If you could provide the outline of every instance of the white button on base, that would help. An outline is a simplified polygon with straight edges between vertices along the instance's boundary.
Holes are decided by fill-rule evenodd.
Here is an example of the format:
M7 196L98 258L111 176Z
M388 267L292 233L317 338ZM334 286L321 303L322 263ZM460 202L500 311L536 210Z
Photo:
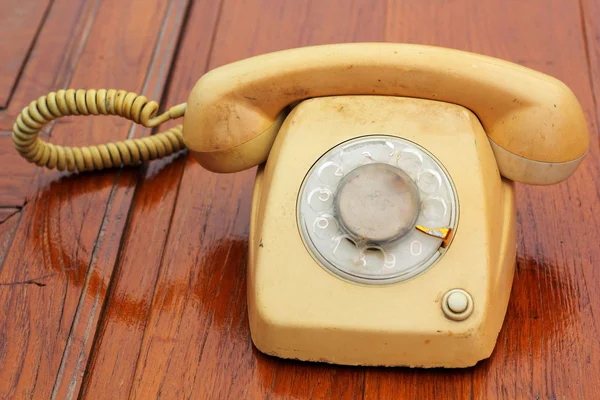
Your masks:
M470 316L473 310L473 301L469 293L461 289L452 289L445 294L442 300L442 309L445 315L450 319L458 321L462 321Z
M468 304L468 300L465 294L460 292L453 292L448 298L448 306L451 311L458 314L464 312L467 308Z

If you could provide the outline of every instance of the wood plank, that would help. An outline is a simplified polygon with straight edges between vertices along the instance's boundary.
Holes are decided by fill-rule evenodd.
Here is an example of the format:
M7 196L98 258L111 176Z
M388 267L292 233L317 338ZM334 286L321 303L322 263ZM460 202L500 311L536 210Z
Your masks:
M37 186L33 179L36 166L25 161L14 148L11 137L7 135L0 136L0 170L2 173L0 176L0 207L6 207L23 206L32 193L35 193Z
M20 111L33 100L49 91L67 87L71 79L97 12L100 0L54 0L39 36L25 66L8 108L0 111L0 132L0 151L0 168L3 173L0 177L0 206L19 206L24 204L38 191L38 182L34 178L35 165L24 163L13 147L10 137L13 124ZM47 131L41 135L47 138ZM62 120L59 124L68 122Z
M15 88L7 108L0 111L0 131L10 131L15 120L21 110L33 100L50 91L65 88L72 78L78 60L85 44L89 37L90 29L102 0L53 0L47 16L32 49ZM20 3L29 3L27 0Z
M581 7L582 18L584 25L585 40L591 74L591 85L595 94L594 98L597 118L595 122L598 130L598 119L600 119L600 20L598 16L600 15L600 0L582 0Z
M0 282L20 282L43 277L46 287L27 285L11 286L0 291L0 309L11 318L0 326L0 336L11 338L11 346L5 351L0 369L0 397L71 398L77 394L108 285L118 252L122 231L126 222L139 173L137 169L129 169L122 172L115 171L76 175L61 174L51 171L40 171L35 175L42 190L23 208L21 221L0 275ZM140 0L124 3L117 0L106 0L101 5L71 82L74 87L121 87L159 97L166 79L179 32L181 12L175 10L183 4L177 0L169 2ZM140 135L142 130L130 128L130 124L113 118L75 118L57 126L52 132L52 141L76 145ZM95 62L104 57L104 63Z
M132 386L141 344L154 291L165 291L168 287L155 288L174 206L186 158L180 157L152 163L139 185L129 225L136 228L128 229L123 240L123 249L117 265L110 295L106 301L105 311L88 365L82 389L82 397L95 398L124 398L128 396ZM178 54L185 55L194 54L194 57L182 56L175 63L170 86L163 104L170 105L186 101L191 86L206 67L219 7L213 1L201 1L192 3L187 20L194 23L188 23ZM116 379L120 384L114 385Z
M145 32L140 32L140 38L156 34L157 41L153 48L153 52L144 53L144 56L152 56L149 61L148 72L139 91L159 100L162 96L179 38L181 28L184 21L188 0L172 0L160 3L164 8L154 8L155 15L136 15L137 22L133 22L134 27L151 17L156 21L155 25L150 24ZM59 373L53 394L58 398L71 398L78 395L97 329L97 324L101 316L100 308L105 302L106 291L101 291L94 301L89 301L81 306L80 323L72 331L63 359ZM100 232L107 226L104 236L96 241L98 266L107 270L106 282L112 281L112 272L117 259L116 244L121 243L121 239L133 199L133 191L128 191L122 202L122 210L116 210L105 215L105 220ZM117 182L117 186L127 182L131 189L140 177L137 173L130 176L136 179L128 183L129 178L126 173ZM144 129L134 125L128 136L133 137L149 133ZM121 203L118 199L110 199L114 205ZM133 4L131 9L135 12L135 8L143 4ZM144 2L144 7L149 4Z
M130 374L134 374L130 394L138 398L173 397L260 398L269 394L278 396L359 398L362 394L362 369L341 368L279 360L259 354L252 348L247 322L245 294L245 270L250 199L254 171L233 175L216 175L206 171L188 158L177 198L165 187L177 184L174 173L161 173L144 182L137 194L117 273L119 278L112 289L98 347L90 364L90 377L84 388L86 395L92 398L107 393L116 398L126 392ZM334 11L341 12L343 2L325 5L317 1L306 3L292 2L278 3L225 1L210 63L212 67L254 54L311 43L354 40L357 30L362 32L361 40L374 40L383 30L375 23L372 28L356 27L360 15L367 15L373 21L383 17L383 8L369 3L343 11L338 24L313 32L315 27L326 26ZM189 24L173 80L186 82L182 88L191 88L202 68L182 56L206 41L198 31L202 24ZM165 233L157 229L169 216L163 213L173 207L174 211L170 228ZM143 239L149 235L156 245L142 257ZM124 388L111 387L111 377L124 377ZM151 278L141 279L145 273L158 276L155 290ZM149 218L148 203L157 209L156 217ZM176 202L175 206L165 204L165 197ZM310 37L296 34L303 31L312 32ZM130 307L129 299L135 299L136 307ZM193 8L190 20L197 20ZM121 322L128 317L128 325Z
M28 55L48 9L51 4L51 0L32 0L28 1L16 0L5 0L0 3L0 13L2 20L0 27L0 45L3 55L0 65L0 109L6 107Z
M0 208L0 272L3 267L4 260L12 243L20 217L19 209L11 208ZM8 283L6 282L0 282L0 286Z
M0 224L1 224L11 217L16 214L20 211L20 209L15 207L1 207L0 210Z

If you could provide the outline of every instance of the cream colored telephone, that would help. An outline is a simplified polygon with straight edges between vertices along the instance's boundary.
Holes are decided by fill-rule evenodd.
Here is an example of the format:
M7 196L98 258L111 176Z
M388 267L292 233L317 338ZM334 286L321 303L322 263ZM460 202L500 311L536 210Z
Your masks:
M340 364L427 367L466 367L490 356L505 315L517 256L513 181L541 185L558 183L573 173L588 150L589 140L585 118L577 99L566 86L554 78L508 62L469 53L426 46L393 44L345 44L303 48L258 56L215 69L200 78L186 103L155 117L159 105L135 94L110 90L67 90L41 97L22 111L12 133L17 150L33 163L63 170L87 170L140 163L186 147L200 164L214 172L236 172L259 165L253 197L248 274L248 305L252 339L259 350L280 357ZM42 142L36 135L45 123L62 115L117 114L151 127L184 115L183 126L148 138L83 148L66 148Z

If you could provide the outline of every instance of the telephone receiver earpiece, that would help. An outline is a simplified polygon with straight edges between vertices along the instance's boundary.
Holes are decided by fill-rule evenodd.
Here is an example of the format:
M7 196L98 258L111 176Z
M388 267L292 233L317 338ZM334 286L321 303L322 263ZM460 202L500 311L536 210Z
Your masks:
M165 156L187 146L198 162L209 170L217 172L237 172L265 162L289 105L309 98L336 95L378 95L422 98L460 105L472 111L480 120L487 134L501 174L514 181L532 184L552 184L564 180L573 173L585 155L589 146L589 136L583 111L571 90L560 81L549 76L506 61L462 51L418 45L384 43L358 43L308 47L261 55L217 68L204 75L195 85L186 104L176 106L157 117L158 104L134 93L114 90L61 90L39 98L23 110L13 127L13 142L22 156L38 165L61 170L89 170L131 165ZM180 126L154 136L103 145L78 148L46 144L38 138L39 130L50 121L67 115L118 115L150 128L183 115L183 134Z

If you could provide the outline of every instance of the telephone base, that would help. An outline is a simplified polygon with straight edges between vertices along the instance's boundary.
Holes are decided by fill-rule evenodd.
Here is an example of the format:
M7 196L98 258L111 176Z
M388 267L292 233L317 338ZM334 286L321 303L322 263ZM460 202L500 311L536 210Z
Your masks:
M377 96L342 96L307 100L301 103L289 114L278 135L268 162L258 169L252 208L248 273L248 301L250 326L253 342L261 352L283 358L347 365L433 367L469 367L491 355L506 312L516 261L516 216L513 183L500 177L491 147L477 117L461 106L426 100ZM338 144L369 133L403 136L427 149L440 160L452 178L458 194L459 204L459 223L452 242L437 262L419 275L402 282L379 285L360 284L344 280L323 268L309 252L300 237L296 209L300 188L307 172L320 156ZM472 308L467 318L458 321L447 317L442 303L449 298L444 294L453 289L463 289L472 300ZM361 118L366 115L371 123L364 124Z

